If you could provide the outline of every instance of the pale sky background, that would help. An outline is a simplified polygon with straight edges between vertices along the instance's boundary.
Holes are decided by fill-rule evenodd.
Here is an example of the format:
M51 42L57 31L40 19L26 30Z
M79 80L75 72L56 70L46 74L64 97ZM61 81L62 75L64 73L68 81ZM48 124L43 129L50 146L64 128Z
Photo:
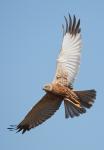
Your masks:
M51 0L5 0L0 0L0 92L0 138L0 149L5 150L42 150L88 150L93 150L104 149L104 78L104 14L104 0ZM97 91L97 98L94 106L83 115L77 118L65 120L63 105L62 105L55 115L40 126L23 135L20 133L11 132L6 129L11 124L18 124L35 103L45 94L42 88L45 83L51 82L54 76L56 64L56 59L61 46L62 36L62 30L61 26L64 22L64 15L67 16L68 12L72 15L74 14L81 19L81 24L83 43L82 55L80 71L74 84L75 89L81 90L95 88Z

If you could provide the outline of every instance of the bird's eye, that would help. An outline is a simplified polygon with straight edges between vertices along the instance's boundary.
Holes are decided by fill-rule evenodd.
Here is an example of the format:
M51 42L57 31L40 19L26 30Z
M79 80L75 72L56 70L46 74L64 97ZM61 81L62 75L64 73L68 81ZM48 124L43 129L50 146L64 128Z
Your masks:
M49 86L47 85L44 87L47 89L49 89Z

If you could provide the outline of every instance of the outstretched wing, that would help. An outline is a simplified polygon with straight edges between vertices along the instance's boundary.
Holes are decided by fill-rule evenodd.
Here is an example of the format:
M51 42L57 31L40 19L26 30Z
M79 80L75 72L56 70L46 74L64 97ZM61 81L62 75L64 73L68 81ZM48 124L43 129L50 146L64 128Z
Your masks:
M73 19L69 16L68 20L65 16L66 25L66 29L65 30L63 25L64 36L63 38L62 47L59 56L57 60L57 65L55 77L53 82L58 83L59 83L66 86L70 86L73 82L77 73L80 63L81 46L81 39L80 18L77 22L76 19L75 15L73 18Z
M11 125L11 127L7 129L13 130L15 129L18 131L16 132L22 131L22 133L23 133L28 130L30 130L30 129L35 127L42 123L52 116L56 111L57 110L58 110L62 102L62 99L61 98L54 95L50 93L47 93L32 109L30 111L19 125L15 126Z

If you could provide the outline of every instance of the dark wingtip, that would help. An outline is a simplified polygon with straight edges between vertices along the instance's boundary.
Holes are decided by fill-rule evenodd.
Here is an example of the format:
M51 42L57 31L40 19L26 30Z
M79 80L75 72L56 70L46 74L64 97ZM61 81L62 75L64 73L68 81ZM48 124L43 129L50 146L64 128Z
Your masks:
M16 131L17 134L19 132L22 131L22 134L24 134L25 132L30 130L28 125L18 125L17 127L16 125L10 125L10 127L7 128L9 131ZM17 131L16 130L17 130Z
M6 128L10 131L12 131L16 130L16 125L10 125L10 127Z
M76 24L76 18L74 14L73 16L73 21L71 33L73 36L75 34Z
M80 27L79 29L80 25L80 19L79 19L76 25L75 34L82 32L81 31Z
M67 33L69 33L73 35L77 35L76 34L81 32L80 25L80 20L79 18L77 22L75 15L73 15L73 20L71 17L70 13L68 13L68 18L70 19L67 19L64 15L66 25L66 29L64 33L64 35Z
M17 126L17 132L23 131L22 132L23 135L25 132L30 130L29 127L29 125L21 125L21 124Z
M71 17L70 13L68 13L69 19L70 22L72 20Z
M68 31L68 22L66 17L64 16L66 24L66 34Z

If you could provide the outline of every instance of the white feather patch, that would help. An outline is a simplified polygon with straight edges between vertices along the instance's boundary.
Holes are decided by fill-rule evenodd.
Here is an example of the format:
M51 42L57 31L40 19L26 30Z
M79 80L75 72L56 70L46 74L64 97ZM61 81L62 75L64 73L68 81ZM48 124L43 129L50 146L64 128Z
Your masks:
M55 78L53 82L58 82L60 83L68 86L68 85L72 84L78 71L78 70L80 63L81 47L82 43L81 39L81 35L82 34L78 33L75 35L71 35L70 33L66 33L63 39L61 52L60 52L59 56L57 60L57 65ZM57 79L60 77L60 80ZM66 76L67 74L67 78Z

